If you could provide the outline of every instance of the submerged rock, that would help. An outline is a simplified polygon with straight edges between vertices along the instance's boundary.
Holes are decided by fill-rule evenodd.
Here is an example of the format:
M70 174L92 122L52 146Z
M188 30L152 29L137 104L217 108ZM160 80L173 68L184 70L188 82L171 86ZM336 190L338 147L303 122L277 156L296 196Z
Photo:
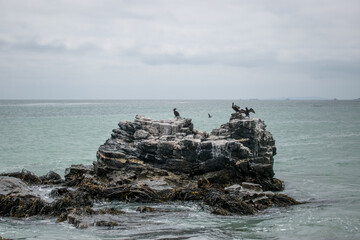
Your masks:
M112 228L119 225L116 221L112 220L110 216L111 216L123 214L126 213L112 208L108 209L95 210L91 208L87 207L83 207L85 208L75 208L70 211L66 216L66 220L71 224L75 225L76 227L81 229L90 227L91 226L96 226Z

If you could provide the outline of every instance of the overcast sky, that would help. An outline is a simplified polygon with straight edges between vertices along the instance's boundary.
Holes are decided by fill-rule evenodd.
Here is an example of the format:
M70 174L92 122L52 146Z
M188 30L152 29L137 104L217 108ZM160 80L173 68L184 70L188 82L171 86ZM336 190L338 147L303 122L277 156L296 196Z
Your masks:
M360 97L360 0L297 0L247 0L158 0L55 0L0 0L0 99L244 99L253 98L268 99L290 97L310 97L351 99Z

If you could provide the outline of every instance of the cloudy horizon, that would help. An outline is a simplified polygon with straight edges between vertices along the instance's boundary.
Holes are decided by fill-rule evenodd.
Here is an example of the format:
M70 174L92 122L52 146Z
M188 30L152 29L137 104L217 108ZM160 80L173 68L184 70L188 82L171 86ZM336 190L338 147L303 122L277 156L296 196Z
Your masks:
M254 99L304 98L351 99L360 98L360 2L355 0L335 1L331 0L307 1L258 1L212 0L204 1L126 0L120 1L110 0L66 1L25 0L21 1L0 0L0 99Z

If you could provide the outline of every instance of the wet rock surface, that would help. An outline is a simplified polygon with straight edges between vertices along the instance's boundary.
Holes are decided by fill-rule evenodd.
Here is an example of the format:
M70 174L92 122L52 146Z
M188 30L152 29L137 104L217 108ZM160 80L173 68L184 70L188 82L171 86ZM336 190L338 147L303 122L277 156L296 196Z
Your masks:
M95 209L94 202L135 202L145 204L137 208L137 214L150 214L167 211L147 207L146 203L160 203L176 201L196 201L214 214L225 215L235 215L254 214L271 206L287 206L299 204L295 199L277 192L283 189L282 182L274 177L273 165L276 152L275 141L266 129L264 122L259 119L245 117L235 112L227 123L209 133L194 129L191 119L180 118L158 121L137 115L134 122L119 122L119 128L113 130L111 137L97 151L97 161L92 165L73 165L65 170L65 180L56 173L52 172L40 177L26 170L20 172L0 174L0 215L11 217L27 217L37 215L57 217L59 221L67 221L79 228L97 227L116 228L122 225L119 215L130 214L113 208ZM46 194L40 195L35 189L39 187L47 188Z

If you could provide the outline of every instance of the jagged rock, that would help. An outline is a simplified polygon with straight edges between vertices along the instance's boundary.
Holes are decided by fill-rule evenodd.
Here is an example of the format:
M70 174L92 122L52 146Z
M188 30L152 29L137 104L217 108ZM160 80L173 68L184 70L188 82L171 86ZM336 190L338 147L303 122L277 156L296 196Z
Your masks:
M78 185L83 179L86 174L89 175L93 175L94 173L94 167L91 165L87 165L79 164L77 165L73 165L65 170L65 180L67 185L70 186Z
M87 165L79 164L77 165L73 165L65 170L65 180L67 181L71 180L76 179L84 174L93 174L94 172L93 166L91 165Z
M120 219L115 220L107 215L121 214L117 209L95 210L91 208L94 201L121 201L151 203L174 201L201 201L214 214L224 215L241 214L254 214L261 210L275 205L283 207L300 203L286 195L270 192L283 190L283 183L274 177L273 166L276 151L275 142L262 120L242 116L240 113L234 113L228 122L208 133L194 129L191 119L177 117L170 120L155 120L137 115L134 122L119 122L119 128L113 130L111 137L97 151L97 161L90 165L73 165L65 170L65 180L56 173L52 172L40 177L26 170L20 172L0 174L0 216L25 217L36 215L58 216L59 221L67 221L79 228L86 228L93 226L112 228L121 224ZM53 190L46 196L52 200L47 202L31 190L45 184ZM136 210L145 213L164 210L147 207L140 207Z
M93 206L93 201L91 196L89 193L82 191L70 191L66 193L60 199L56 201L51 204L51 208L52 214L56 214L58 215L62 213L66 212L70 209L83 207L88 206L90 207Z
M262 120L242 116L241 114L233 113L229 122L214 130L209 134L194 129L191 119L178 117L170 120L155 120L137 115L134 122L119 122L119 129L114 129L111 138L98 148L97 160L94 164L96 174L100 175L123 168L126 161L133 159L140 160L147 164L176 173L184 173L194 176L198 175L209 174L208 178L220 183L243 180L250 176L254 179L270 179L274 176L273 167L273 157L276 153L275 142L269 132L265 130L266 126Z
M78 228L82 229L90 227L90 226L107 227L110 229L120 224L116 222L110 217L118 215L125 214L125 212L117 210L112 208L97 210L95 210L89 207L84 207L82 208L75 208L69 211L66 216L62 216L63 220L67 220L71 224Z
M28 185L18 178L6 176L0 176L0 195L15 196L25 196L33 194L28 186Z
M48 172L46 175L40 177L40 179L43 181L41 182L46 181L56 181L61 179L61 176L55 172L53 171Z
M42 183L41 182L41 179L33 173L25 169L24 169L20 172L4 173L0 174L0 176L6 176L18 178L25 182L29 184L33 184L33 185Z
M81 191L67 191L57 196L62 196L62 198L50 203L46 201L39 196L35 194L27 184L18 178L5 176L0 176L0 216L23 217L28 217L36 215L45 215L56 216L69 210L76 207L92 206L92 199L88 193Z
M258 181L259 183L262 187L264 191L282 191L284 188L284 184L279 179L275 178L270 178L272 179L261 179Z
M24 169L20 172L4 173L0 173L0 176L6 176L18 178L30 185L49 184L60 184L64 183L64 181L59 174L55 173L56 172L51 171L45 175L40 177L36 176L35 174L30 171Z
M38 197L29 195L25 196L12 196L0 195L0 215L10 217L28 217L36 215L41 215L45 214L49 211L48 204L46 203Z
M225 194L221 191L218 189L210 189L206 191L204 198L205 205L206 204L210 206L215 210L211 211L216 214L226 215L230 215L231 213L242 214L247 214L245 215L257 213L256 212L256 208L251 204L249 204L243 201L239 196L231 194ZM221 209L221 212L219 212L219 209Z
M0 216L21 217L29 217L35 215L42 214L47 212L47 204L37 196L33 194L31 190L26 183L18 178L6 176L0 176Z
M50 171L50 172L43 176L40 176L41 183L44 184L63 184L65 182L61 177L60 175L53 171Z

